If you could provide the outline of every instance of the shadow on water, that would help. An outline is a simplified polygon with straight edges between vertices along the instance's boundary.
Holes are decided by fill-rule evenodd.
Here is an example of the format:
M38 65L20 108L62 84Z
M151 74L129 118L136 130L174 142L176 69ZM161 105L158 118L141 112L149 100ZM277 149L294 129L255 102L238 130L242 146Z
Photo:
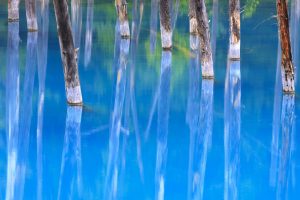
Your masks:
M81 123L82 107L78 106L67 106L67 112L65 130L63 149L62 156L60 175L59 182L58 195L58 199L67 199L82 198L82 175L81 146L81 142L80 127Z
M201 89L201 99L200 96L200 75L201 73L199 61L199 50L191 50L190 66L189 73L189 84L188 103L186 116L186 120L189 126L190 132L189 158L188 173L188 194L187 199L203 199L204 182L205 178L207 155L211 145L212 134L213 114L213 94L214 80L203 79ZM195 37L194 39L190 39L190 41L195 41L196 36L191 35L190 37ZM195 47L195 43L190 45L191 49Z
M240 61L236 61L228 60L226 75L224 105L224 151L225 155L224 186L224 199L239 199L238 188L240 166L240 139L241 107L241 82L240 65Z

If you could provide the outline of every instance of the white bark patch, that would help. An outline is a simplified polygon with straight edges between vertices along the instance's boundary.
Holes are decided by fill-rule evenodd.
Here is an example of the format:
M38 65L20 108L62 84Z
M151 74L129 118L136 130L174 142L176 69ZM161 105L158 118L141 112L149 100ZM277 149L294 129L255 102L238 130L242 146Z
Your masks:
M191 18L189 21L190 25L189 23L189 28L190 34L197 34L197 22L196 18Z
M236 42L238 43L234 43L230 42L229 51L229 59L240 59L240 41Z
M212 79L214 76L213 65L213 61L211 56L210 59L207 61L202 61L201 63L202 67L201 65L202 71L202 77L206 79Z
M162 48L167 49L168 49L172 48L172 33L171 31L167 31L163 26L162 24L161 27L161 36Z
M78 105L82 104L82 97L81 90L80 86L75 86L77 87L68 87L66 88L67 102L70 104L80 104Z
M120 33L122 37L130 37L130 32L128 20L124 20L126 21L120 23Z

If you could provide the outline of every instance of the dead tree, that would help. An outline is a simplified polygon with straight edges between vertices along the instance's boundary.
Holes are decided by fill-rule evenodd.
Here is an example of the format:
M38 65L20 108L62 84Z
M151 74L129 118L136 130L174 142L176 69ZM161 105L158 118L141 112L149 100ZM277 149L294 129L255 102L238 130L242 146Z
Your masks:
M172 47L172 32L171 21L169 4L168 0L160 0L160 24L161 36L162 48L166 50L170 50Z
M240 1L238 0L230 0L229 3L230 24L230 40L229 55L229 59L240 59Z
M287 6L287 1L285 0L277 0L277 18L279 27L279 31L281 46L282 53L281 60L281 68L282 80L283 92L286 93L293 93L295 92L294 79L294 67L292 61L291 46L290 41L289 26L289 22Z
M27 27L27 28L29 32L33 32L38 30L37 20L36 13L36 4L35 0L25 0L26 10Z
M122 38L129 38L130 36L130 32L128 19L127 4L126 0L115 0L115 4L117 15L118 15L120 32Z
M64 74L66 94L67 102L71 105L82 105L82 98L81 89L78 71L77 58L77 51L74 47L73 39L68 9L67 0L53 0L57 24L58 33L62 59Z
M202 77L208 79L212 79L214 76L213 64L212 53L210 43L210 34L208 20L205 3L204 0L197 0L196 2L195 0L196 10L196 17L198 26L197 28L199 36L200 42L200 52L202 71Z
M11 22L15 21L19 21L19 0L8 0L8 21Z
M190 34L195 35L197 34L197 28L198 24L197 26L196 11L196 0L189 0L189 30Z

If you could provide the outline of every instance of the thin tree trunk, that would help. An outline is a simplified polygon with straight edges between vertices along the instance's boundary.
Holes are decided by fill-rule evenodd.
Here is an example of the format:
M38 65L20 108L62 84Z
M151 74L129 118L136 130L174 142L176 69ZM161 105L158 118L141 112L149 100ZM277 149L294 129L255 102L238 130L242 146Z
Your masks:
M295 92L294 79L294 67L292 61L291 46L290 42L289 25L288 17L287 2L286 0L277 0L277 17L279 26L279 30L281 45L282 54L281 61L281 68L282 78L283 92L286 93L293 93Z
M230 23L230 38L229 57L231 59L240 59L240 1L238 0L229 0L229 5Z
M27 28L29 32L33 32L38 30L37 20L36 13L36 1L34 0L25 0L26 10L27 26Z
M128 19L127 4L126 0L115 0L115 4L118 17L120 26L120 33L122 38L129 38L130 36L130 32Z
M87 67L87 66L90 62L91 58L92 45L93 33L93 22L94 4L94 0L88 0L87 16L86 23L86 32L85 43L84 60L84 66Z
M79 49L80 48L81 40L82 22L82 13L81 0L72 0L71 3L71 19L72 31L74 43L74 47Z
M213 63L211 47L210 40L210 34L208 20L205 3L204 0L196 0L196 16L198 27L198 32L200 40L200 51L201 59L202 73L202 77L208 79L212 79L214 76Z
M189 0L189 28L190 34L195 35L197 35L197 25L198 27L196 16L196 0Z
M8 0L8 21L10 22L15 21L19 21L19 0Z
M169 5L168 0L160 0L160 22L161 36L162 48L166 50L170 50L172 47L172 34L171 21Z
M58 32L61 54L63 65L66 92L67 102L71 105L82 105L82 98L81 89L78 71L77 58L77 52L74 47L73 39L68 9L67 0L53 0L54 4Z

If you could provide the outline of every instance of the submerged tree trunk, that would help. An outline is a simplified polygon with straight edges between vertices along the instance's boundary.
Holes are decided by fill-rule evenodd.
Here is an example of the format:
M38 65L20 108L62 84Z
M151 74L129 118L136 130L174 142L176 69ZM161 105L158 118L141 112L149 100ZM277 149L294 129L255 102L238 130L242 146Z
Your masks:
M279 30L281 45L282 54L281 61L282 84L284 93L293 93L295 92L294 79L294 67L292 61L291 46L290 42L289 25L288 17L287 2L286 0L277 0L277 18L279 26Z
M196 35L197 33L197 25L198 27L196 16L196 0L189 0L189 28L190 34Z
M33 32L38 30L37 20L36 13L36 4L35 0L25 0L26 10L27 26L28 31Z
M74 47L79 49L80 48L81 40L82 21L82 15L81 0L72 0L71 3L71 18L72 32L74 44Z
M93 29L93 19L94 11L93 13L94 5L94 0L88 0L87 16L86 23L86 30L85 43L84 60L84 66L87 67L87 66L90 62L91 58L92 45Z
M160 22L161 36L162 48L166 50L172 48L172 34L171 21L169 5L168 0L160 0Z
M15 21L19 21L19 0L8 0L8 21L10 22Z
M229 57L231 59L240 59L240 0L229 0L229 5L230 23L230 38Z
M119 20L120 30L121 37L125 38L129 38L130 36L130 32L128 19L127 4L126 0L115 0L115 4L118 17Z
M213 63L212 54L210 43L210 34L208 20L205 3L204 0L196 0L196 16L198 27L198 32L200 40L200 51L201 59L202 73L202 77L205 78L210 79L214 77Z
M77 60L77 52L74 46L72 33L68 11L68 6L66 0L53 0L54 4L58 32L61 54L63 65L66 92L67 102L72 105L82 105L82 99L81 88L79 78Z

